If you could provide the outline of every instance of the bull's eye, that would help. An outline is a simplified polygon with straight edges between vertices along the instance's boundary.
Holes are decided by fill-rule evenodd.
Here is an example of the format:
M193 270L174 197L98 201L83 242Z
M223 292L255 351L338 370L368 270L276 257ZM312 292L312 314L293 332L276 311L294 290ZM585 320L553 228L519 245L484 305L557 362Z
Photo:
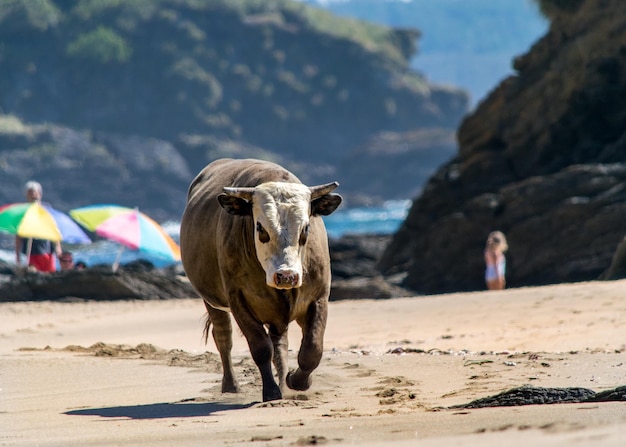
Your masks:
M306 242L308 237L309 229L309 224L307 224L303 229L300 235L299 241L299 245L303 246Z
M270 237L268 233L261 224L260 222L257 222L256 227L257 232L259 239L260 243L266 243L270 241Z

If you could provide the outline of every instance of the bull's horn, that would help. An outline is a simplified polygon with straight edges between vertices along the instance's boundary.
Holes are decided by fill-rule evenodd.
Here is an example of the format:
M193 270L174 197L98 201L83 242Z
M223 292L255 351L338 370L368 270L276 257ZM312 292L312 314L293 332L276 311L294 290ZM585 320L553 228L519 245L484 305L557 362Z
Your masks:
M237 197L248 201L252 200L254 189L253 187L223 187L223 192L231 196Z
M335 181L330 183L310 187L311 195L311 199L315 199L331 192L339 186L339 183Z

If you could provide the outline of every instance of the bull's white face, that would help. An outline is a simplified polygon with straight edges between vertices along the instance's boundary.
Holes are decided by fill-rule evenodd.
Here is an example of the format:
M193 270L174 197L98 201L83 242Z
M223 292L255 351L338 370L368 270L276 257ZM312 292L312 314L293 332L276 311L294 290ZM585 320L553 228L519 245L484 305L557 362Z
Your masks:
M306 245L308 237L310 216L329 215L338 207L342 200L340 195L330 193L338 186L337 182L308 187L297 183L269 182L253 187L223 187L224 192L217 197L220 204L229 214L252 217L254 228L254 240L256 255L265 273L267 285L278 289L288 289L301 287L303 279L303 265Z
M254 240L257 257L266 275L266 282L268 286L281 289L288 289L302 286L304 248L308 235L311 193L307 186L299 184L289 183L269 182L255 188L252 206L252 215L254 223Z

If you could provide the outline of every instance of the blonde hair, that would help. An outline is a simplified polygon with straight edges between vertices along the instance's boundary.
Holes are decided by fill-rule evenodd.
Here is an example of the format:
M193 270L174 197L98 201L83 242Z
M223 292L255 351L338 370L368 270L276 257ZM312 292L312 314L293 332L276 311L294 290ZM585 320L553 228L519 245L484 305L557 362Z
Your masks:
M493 231L488 235L487 242L487 246L493 244L499 247L502 252L506 252L508 249L508 244L505 235L500 231Z

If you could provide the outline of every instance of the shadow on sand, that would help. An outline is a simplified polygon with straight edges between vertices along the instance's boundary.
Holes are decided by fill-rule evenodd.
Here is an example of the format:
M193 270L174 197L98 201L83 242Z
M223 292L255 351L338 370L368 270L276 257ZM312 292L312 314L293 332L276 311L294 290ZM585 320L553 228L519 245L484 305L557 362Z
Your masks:
M216 412L242 409L250 407L255 404L238 404L195 402L183 402L177 403L160 403L141 405L109 407L99 408L92 408L68 411L62 414L77 416L98 416L108 418L126 418L139 420L144 419L153 419L176 418L208 416Z

